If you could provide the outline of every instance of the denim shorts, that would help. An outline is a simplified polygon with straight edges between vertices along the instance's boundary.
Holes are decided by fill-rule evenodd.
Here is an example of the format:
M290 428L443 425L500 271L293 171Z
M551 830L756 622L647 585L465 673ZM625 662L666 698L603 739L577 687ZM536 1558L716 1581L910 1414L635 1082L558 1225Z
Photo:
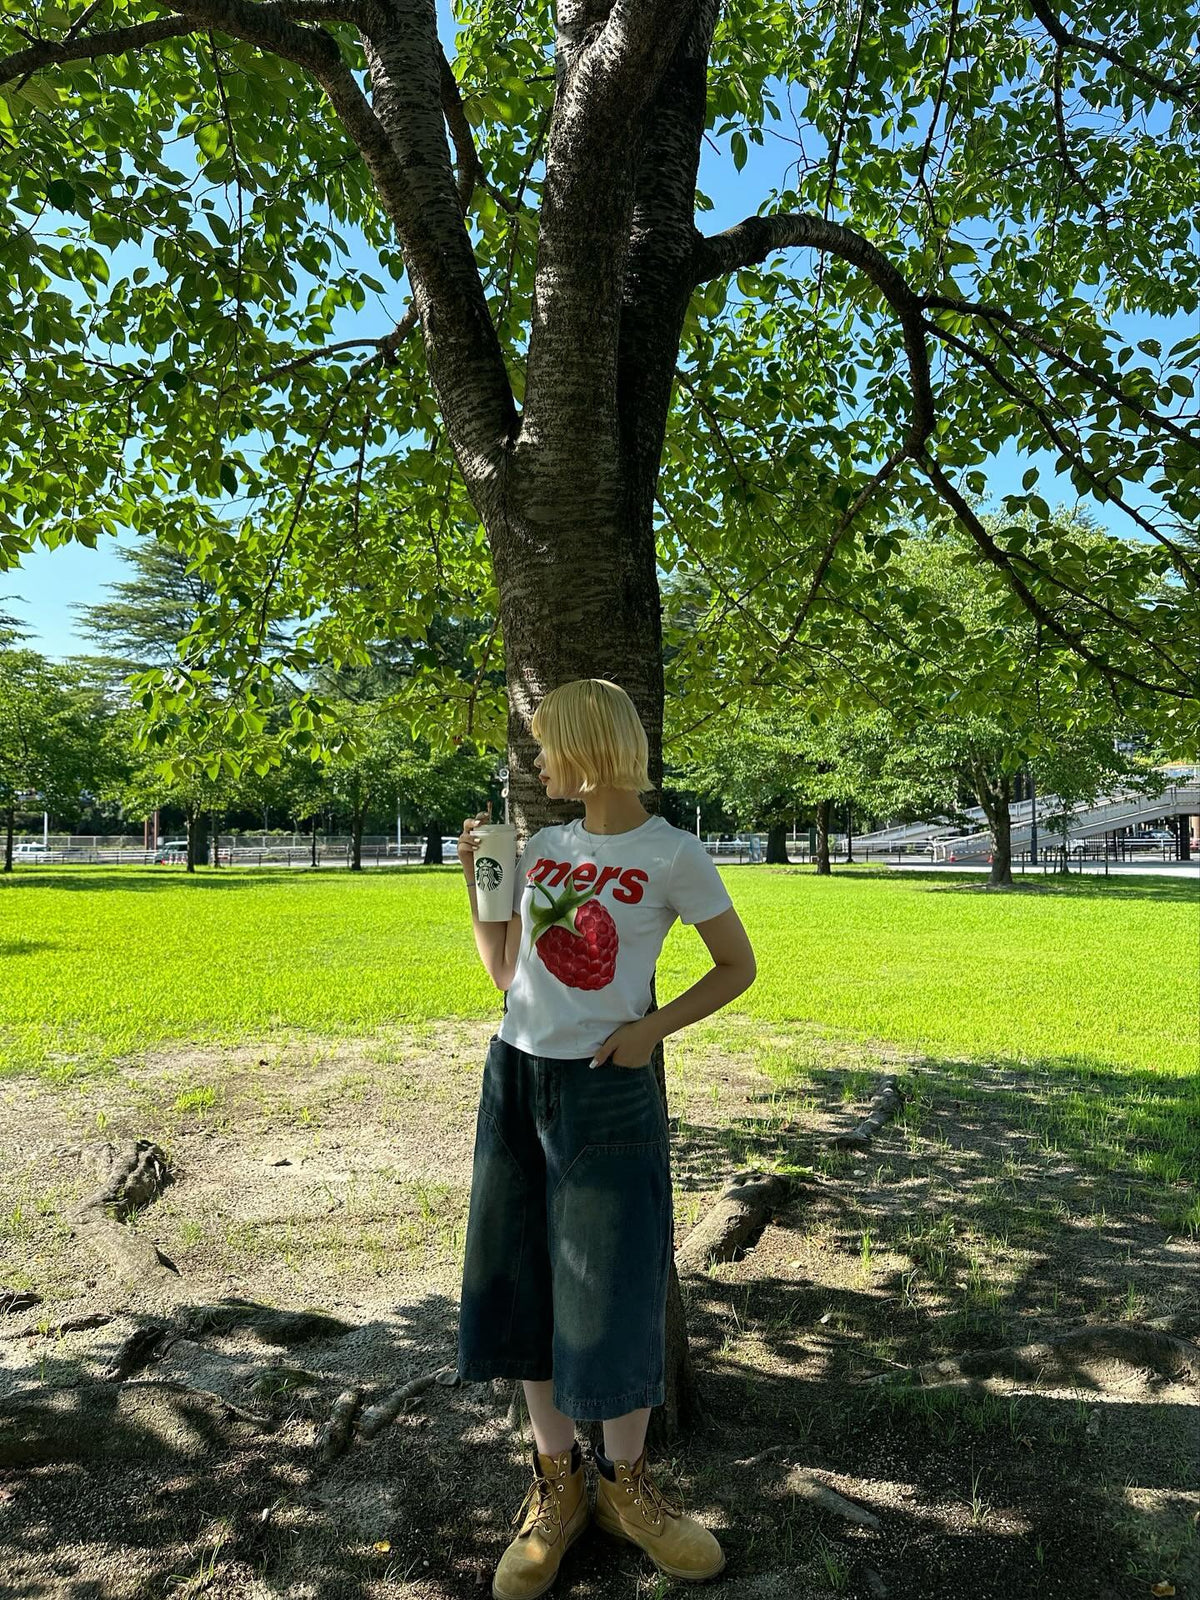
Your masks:
M673 1239L668 1134L665 1109L652 1067L589 1066L591 1057L564 1059L533 1056L493 1035L484 1064L477 1122L460 1308L458 1370L461 1379L553 1379L553 1405L574 1419L605 1419L664 1402L665 1306Z

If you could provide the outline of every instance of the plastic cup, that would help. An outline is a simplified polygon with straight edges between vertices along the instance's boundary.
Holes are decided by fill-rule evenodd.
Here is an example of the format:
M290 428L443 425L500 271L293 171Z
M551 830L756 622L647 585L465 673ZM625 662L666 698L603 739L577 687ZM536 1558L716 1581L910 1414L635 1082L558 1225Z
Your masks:
M517 831L514 825L502 823L480 825L474 832L477 843L474 866L474 877L479 921L508 921L513 914Z

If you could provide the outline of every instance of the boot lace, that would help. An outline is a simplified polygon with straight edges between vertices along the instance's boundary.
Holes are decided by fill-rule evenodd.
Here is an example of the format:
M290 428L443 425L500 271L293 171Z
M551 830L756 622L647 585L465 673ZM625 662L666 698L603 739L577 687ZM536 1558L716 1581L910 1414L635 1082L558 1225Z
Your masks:
M535 1527L549 1536L562 1531L561 1511L558 1499L558 1491L553 1483L539 1473L530 1485L519 1509L510 1521L510 1526L520 1524L532 1505L534 1512L528 1531L532 1532Z
M683 1515L683 1506L681 1501L677 1503L649 1476L647 1469L644 1465L640 1478L633 1481L627 1486L634 1499L634 1503L642 1505L651 1524L656 1527L661 1521L664 1510L668 1515L679 1517Z

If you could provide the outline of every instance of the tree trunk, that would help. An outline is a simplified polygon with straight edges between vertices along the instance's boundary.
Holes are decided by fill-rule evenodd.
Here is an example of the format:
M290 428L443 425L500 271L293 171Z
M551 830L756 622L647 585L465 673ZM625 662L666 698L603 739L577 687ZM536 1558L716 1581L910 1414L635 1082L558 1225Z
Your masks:
M973 787L987 819L993 842L992 861L988 882L989 886L1012 887L1011 854L1011 818L1010 805L1012 785L1011 777L1006 774L992 776L982 761L972 762L971 773Z
M360 778L356 775L352 781L350 790L351 812L351 843L349 867L351 871L361 871L361 842L368 797L364 792Z
M823 800L818 805L816 812L816 875L831 875L829 839L829 832L831 801Z
M15 808L11 804L6 810L6 834L3 870L7 873L13 871L13 848L15 817Z
M1010 808L1011 786L1010 778L1006 775L999 780L994 793L994 814L990 820L993 840L993 857L988 881L991 886L1012 887L1011 816Z
M429 865L443 865L442 835L440 819L435 819L432 823L427 825L425 851L422 864ZM530 832L537 831L534 827Z
M318 864L317 847L317 830L316 826L317 818L315 813L311 820L311 867L316 868Z
M619 127L629 102L616 96L611 129L563 108L574 80L562 71L549 141L524 406L516 438L458 459L487 531L497 584L507 681L509 798L520 844L540 827L582 816L582 803L549 801L536 776L530 718L547 691L567 681L601 676L618 683L631 697L647 737L650 788L639 797L649 812L660 815L664 694L661 613L654 520L656 490L683 322L697 279L695 184L707 105L706 63L717 12L716 0L701 0L688 11L669 14L681 33L640 123ZM665 1402L651 1413L649 1437L658 1446L694 1425L701 1416L678 1283L672 1266L668 1288ZM589 16L560 11L560 64L584 38ZM660 1092L666 1100L661 1042L652 1057ZM440 834L425 860L441 860Z
M208 854L208 843L207 830L203 814L196 806L185 806L184 813L188 845L186 869L188 873L194 873L197 864L207 864Z
M788 864L786 844L787 838L786 822L775 822L768 825L765 859L766 864Z
M219 857L219 824L217 814L213 812L210 817L212 832L212 863L215 869L220 866Z
M852 807L848 804L846 808L846 864L853 864L853 816Z

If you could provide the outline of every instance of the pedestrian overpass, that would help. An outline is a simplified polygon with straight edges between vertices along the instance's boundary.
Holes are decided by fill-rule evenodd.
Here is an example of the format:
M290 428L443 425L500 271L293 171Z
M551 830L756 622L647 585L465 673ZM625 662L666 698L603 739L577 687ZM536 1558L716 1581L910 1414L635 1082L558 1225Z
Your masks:
M1151 797L1120 788L1100 798L1094 806L1078 809L1070 819L1069 841L1092 838L1182 814L1200 816L1200 768L1174 767L1162 770L1173 777L1161 794ZM934 859L964 861L987 856L994 847L983 808L975 807L965 810L968 827L939 820L887 828L856 837L855 846L877 851L911 848L932 851ZM1052 794L1010 804L1011 844L1014 854L1030 848L1033 814L1036 806L1040 841L1060 843L1062 834L1047 830L1044 819L1062 811L1061 799Z

